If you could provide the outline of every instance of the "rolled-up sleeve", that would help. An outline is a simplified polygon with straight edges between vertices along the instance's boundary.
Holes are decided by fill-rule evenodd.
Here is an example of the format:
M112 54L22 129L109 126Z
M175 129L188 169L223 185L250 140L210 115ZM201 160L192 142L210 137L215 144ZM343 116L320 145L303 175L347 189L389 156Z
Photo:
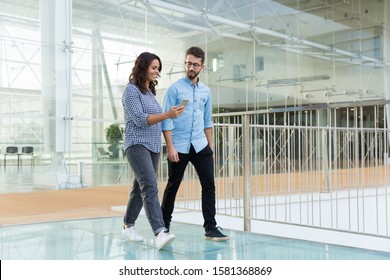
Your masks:
M148 115L143 111L143 107L140 100L139 95L135 90L133 90L131 86L128 86L125 90L125 94L123 95L123 99L124 111L137 127L148 127L147 119Z
M163 101L163 112L165 112L169 111L171 107L176 105L177 95L177 90L174 86L170 86L167 90ZM162 122L162 131L172 130L173 128L173 124L172 119L167 119Z
M212 109L211 94L209 94L207 101L205 105L204 118L204 128L209 128L213 127L212 116Z

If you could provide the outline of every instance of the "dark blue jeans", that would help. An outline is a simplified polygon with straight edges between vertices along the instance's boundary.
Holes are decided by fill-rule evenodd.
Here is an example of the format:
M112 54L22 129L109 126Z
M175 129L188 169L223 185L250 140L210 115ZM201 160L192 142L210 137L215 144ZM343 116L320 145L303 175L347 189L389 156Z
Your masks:
M196 153L192 145L188 154L179 153L179 162L172 162L168 160L168 181L165 189L161 206L165 227L169 228L171 221L174 208L175 198L185 172L187 166L190 161L192 163L198 175L202 189L201 195L202 199L202 212L204 220L203 228L207 231L216 227L216 223L215 216L216 212L215 203L215 193L214 170L213 152L208 144L201 152Z
M126 149L126 156L135 176L132 189L130 193L127 207L124 219L124 224L131 226L133 226L143 206L145 211L145 213L154 233L158 234L161 230L165 230L165 226L163 220L162 213L158 197L157 178L156 174L158 166L160 154L158 153L154 153L150 151L142 145L133 145Z

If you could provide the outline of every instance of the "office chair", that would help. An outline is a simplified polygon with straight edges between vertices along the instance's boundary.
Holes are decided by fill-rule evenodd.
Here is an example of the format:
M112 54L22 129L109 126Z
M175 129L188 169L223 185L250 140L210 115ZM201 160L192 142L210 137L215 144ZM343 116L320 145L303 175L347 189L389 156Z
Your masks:
M6 162L7 156L13 156L17 157L17 163L19 166L19 160L18 147L14 146L7 146L4 155L4 166L6 166Z
M110 159L111 153L106 151L103 147L99 147L97 148L98 154L97 153L98 158L98 161L102 159Z
M34 160L33 147L31 146L26 146L22 147L22 150L20 154L19 155L19 161L21 166L22 162L22 157L25 156L30 156L31 158L31 166L35 165L34 164Z

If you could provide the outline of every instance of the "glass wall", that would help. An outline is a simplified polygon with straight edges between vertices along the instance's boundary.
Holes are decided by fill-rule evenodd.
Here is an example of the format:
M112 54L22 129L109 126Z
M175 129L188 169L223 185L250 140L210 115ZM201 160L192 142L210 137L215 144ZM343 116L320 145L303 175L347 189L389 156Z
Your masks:
M381 0L339 0L325 1L281 0L277 1L263 0L222 1L200 0L137 1L69 0L58 1L40 0L0 0L0 144L2 156L7 146L34 146L35 165L71 165L82 161L88 164L107 162L122 163L121 155L118 159L103 155L98 148L108 151L110 145L105 136L106 128L113 123L123 127L121 96L136 57L143 51L155 52L163 60L163 70L159 83L157 96L161 103L167 86L184 74L184 50L193 45L201 46L207 53L206 68L201 78L212 89L214 112L222 112L312 106L320 104L356 104L372 106L377 101L388 100L389 64L387 47L389 39L389 3ZM17 165L16 160L10 160L9 165ZM341 125L348 120L339 119Z

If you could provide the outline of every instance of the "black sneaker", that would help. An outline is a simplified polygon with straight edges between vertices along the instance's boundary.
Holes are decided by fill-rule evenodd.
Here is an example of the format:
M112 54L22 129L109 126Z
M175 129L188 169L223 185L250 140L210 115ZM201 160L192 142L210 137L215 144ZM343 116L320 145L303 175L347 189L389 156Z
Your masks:
M221 233L219 229L223 230L219 227L216 227L206 232L205 237L206 240L218 241L222 241L229 240L230 238L222 233Z

